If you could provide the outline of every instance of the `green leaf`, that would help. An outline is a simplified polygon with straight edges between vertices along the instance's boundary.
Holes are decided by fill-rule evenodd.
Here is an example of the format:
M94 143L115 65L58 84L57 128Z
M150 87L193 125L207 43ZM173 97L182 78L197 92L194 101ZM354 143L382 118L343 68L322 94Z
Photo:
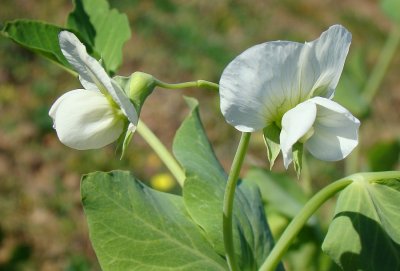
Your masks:
M396 0L382 0L381 3L381 7L384 12L387 16L389 18L395 22L399 24L400 24L400 12L399 14L400 8L400 1Z
M280 130L278 126L276 124L272 123L272 124L263 129L263 135L265 143L267 147L268 153L268 159L270 163L270 168L271 170L273 166L276 159L280 152L280 138L279 140L280 134Z
M58 26L42 22L29 20L16 20L11 22L7 22L2 30L3 35L24 47L33 51L53 61L70 70L72 70L68 62L62 54L59 46L58 37L59 32L63 30L63 28Z
M177 132L174 140L173 147L174 154L185 170L187 178L184 185L183 194L185 205L192 218L204 230L207 237L211 242L216 252L221 255L225 255L222 230L222 211L224 192L226 185L227 175L218 161L208 140L199 117L198 104L195 99L185 98L190 107L191 111ZM243 181L237 188L234 205L234 233L236 253L241 270L257 270L267 256L273 245L272 237L264 214L263 207L258 188Z
M400 202L400 192L391 186L382 185L386 182L373 183L371 184L362 180L354 182L343 190L338 199L334 220L331 224L327 235L322 246L323 250L339 265L345 270L376 270L385 271L400 270L400 214L399 210ZM390 180L397 182L400 180Z
M74 2L75 10L69 15L67 24L69 28L79 32L84 41L93 47L102 60L106 70L112 73L115 72L122 62L122 49L123 45L131 36L128 18L125 14L121 14L116 9L111 9L107 1L105 0L75 0Z
M185 210L182 197L156 191L144 185L127 172L121 171L114 171L109 173L97 172L86 175L82 178L81 189L82 200L89 227L90 237L101 266L104 271L147 270L227 270L226 262L214 252L209 243L203 236L196 224L192 221Z

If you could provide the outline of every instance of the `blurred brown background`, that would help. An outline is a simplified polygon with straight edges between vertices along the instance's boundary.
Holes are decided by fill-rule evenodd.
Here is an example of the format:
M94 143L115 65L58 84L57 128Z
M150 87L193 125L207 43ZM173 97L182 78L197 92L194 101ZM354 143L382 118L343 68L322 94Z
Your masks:
M64 92L79 87L79 82L54 65L0 36L0 270L100 270L88 239L87 228L80 201L79 184L81 174L97 170L128 169L144 181L151 181L154 175L166 173L166 169L138 134L133 138L126 159L120 160L115 154L115 146L93 151L78 151L67 148L58 141L48 114L52 102ZM282 1L276 0L207 1L197 0L137 0L132 1L111 1L111 6L128 15L132 31L132 39L124 46L124 63L118 74L127 75L135 71L147 72L166 82L180 82L201 79L217 82L223 69L232 58L252 45L270 40L290 40L302 42L315 39L332 24L341 23L354 35L343 77L337 91L345 98L349 89L361 92L393 25L381 11L379 1L367 0ZM362 170L381 170L398 168L398 148L390 165L373 153L382 150L382 143L389 151L399 147L398 140L400 133L400 56L398 50L373 101L353 108L360 109L353 113L362 120L359 153L353 164L341 162L328 165L310 158L311 168L315 189L349 172ZM240 134L225 123L219 111L218 94L207 90L169 90L157 89L144 106L142 117L169 148L175 132L188 111L181 95L194 96L200 100L202 118L208 134L223 165L228 169ZM74 8L70 0L2 0L0 15L1 24L8 20L25 18L45 21L64 26L67 14ZM261 134L255 134L252 140L246 166L256 165L269 168ZM281 171L283 167L278 164L274 170ZM173 191L180 192L176 186Z

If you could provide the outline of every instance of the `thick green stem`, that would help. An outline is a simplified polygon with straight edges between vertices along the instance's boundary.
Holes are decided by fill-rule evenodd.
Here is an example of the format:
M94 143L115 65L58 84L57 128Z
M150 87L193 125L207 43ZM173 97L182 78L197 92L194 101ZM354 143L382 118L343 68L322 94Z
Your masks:
M282 235L266 260L260 268L259 271L273 271L279 263L281 259L293 240L312 215L319 209L319 207L338 192L346 187L354 181L365 181L370 183L385 179L400 178L400 171L387 171L385 172L375 172L357 173L339 180L322 189L309 200L300 212L291 222Z
M223 204L223 236L226 254L227 261L231 271L238 271L239 269L238 264L236 260L234 249L234 244L232 223L233 217L233 207L235 191L239 175L249 142L251 133L242 133L238 148L233 161L229 175L225 192Z
M195 87L206 88L219 91L219 85L215 83L203 80L200 80L187 82L172 84L167 83L157 80L156 81L156 85L163 88L172 89L180 89L184 88Z
M180 186L183 186L185 179L185 173L172 155L168 150L153 132L141 121L139 121L138 125L136 130L157 154L176 179Z
M380 54L379 59L367 81L365 89L363 93L367 102L370 103L373 99L386 72L393 57L400 42L400 26L394 25Z

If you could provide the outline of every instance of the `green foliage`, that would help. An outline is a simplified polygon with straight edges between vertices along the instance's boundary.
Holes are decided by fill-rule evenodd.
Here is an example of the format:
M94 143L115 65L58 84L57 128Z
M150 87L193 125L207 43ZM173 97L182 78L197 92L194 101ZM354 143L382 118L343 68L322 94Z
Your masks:
M58 26L38 21L24 20L16 20L11 22L7 22L2 30L3 35L11 39L22 46L31 50L69 69L69 64L61 52L58 41L58 34L63 28Z
M399 189L394 189L399 187L399 180L388 180L377 183L369 183L362 180L356 180L342 191L338 200L334 219L329 228L329 230L323 244L322 249L334 259L337 264L341 266L344 270L374 270L391 271L400 269L400 234L398 227L400 224L400 215L399 211L400 201L400 193Z
M361 117L365 117L370 110L370 106L365 97L363 93L366 82L368 78L368 73L367 73L365 60L366 56L364 51L360 50L355 50L350 54L345 66L338 85L335 92L334 100L346 108L357 116Z
M369 165L373 171L377 171L392 170L396 165L399 161L400 155L400 142L397 140L391 140L389 141L385 141L379 142L373 145L368 151L368 161Z
M298 182L285 174L275 173L256 168L254 168L249 171L245 177L245 180L256 184L260 189L264 201L268 210L272 212L277 212L286 216L291 219L295 217L301 210L308 199L308 198L303 192ZM316 224L316 219L314 217L308 221L308 225Z
M305 204L309 199L303 191L296 179L282 173L276 173L256 168L252 168L244 178L246 182L255 183L260 189L264 203L269 222L275 238L279 237L288 224L303 208ZM328 270L330 266L329 258L321 252L320 247L323 239L322 228L316 216L312 216L304 227L300 232L288 251L285 255L284 259L286 270L311 271L317 271Z
M69 28L81 34L81 38L89 45L94 48L96 52L101 58L107 71L111 73L115 72L122 62L122 45L129 39L131 35L128 18L125 14L121 14L116 9L111 9L107 1L105 0L74 0L75 8L73 12L69 15L67 24Z
M173 146L174 154L185 170L187 178L184 185L183 192L185 206L192 217L204 231L212 243L215 251L224 256L224 250L222 230L222 211L224 192L226 184L227 176L217 159L208 140L200 120L197 101L190 98L185 98L192 111L182 124L176 134ZM234 205L234 236L236 252L239 264L242 270L257 270L265 259L272 247L273 241L264 213L258 188L253 185L244 182L237 187Z
M67 28L38 21L26 20L16 20L11 22L7 22L1 32L6 37L11 39L22 46L31 50L59 64L66 69L71 71L70 65L62 54L59 46L58 37L59 32L63 30L67 30L78 33L81 40L86 45L88 52L97 57L101 57L103 63L106 69L110 73L114 73L122 62L122 46L130 37L130 29L128 20L125 14L120 14L114 9L110 9L108 2L105 0L75 0L75 10L69 15Z
M214 252L210 244L204 237L200 229L190 218L186 211L181 197L156 191L147 187L127 172L121 171L114 171L109 173L96 172L84 176L82 180L81 189L82 200L88 223L92 243L103 270L121 271L130 270L227 270L226 264L220 256Z
M400 12L399 14L400 8L400 1L396 0L381 0L381 5L382 9L387 16L392 20L397 23L400 24Z

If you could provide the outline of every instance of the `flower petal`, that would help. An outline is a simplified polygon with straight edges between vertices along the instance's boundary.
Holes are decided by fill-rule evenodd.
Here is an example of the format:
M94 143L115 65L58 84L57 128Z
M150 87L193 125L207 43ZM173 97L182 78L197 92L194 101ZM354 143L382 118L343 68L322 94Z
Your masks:
M251 47L234 59L225 69L221 77L220 84L221 110L227 122L242 132L251 132L262 129L274 121L279 121L285 112L309 98L315 96L331 97L338 82L351 41L351 34L342 26L336 25L331 27L316 40L308 43L302 44L294 42L282 41L268 42Z
M81 82L85 89L99 91L96 83L93 79L93 72L90 70L104 70L101 66L95 59L88 55L86 48L73 33L66 31L61 31L59 34L59 42L61 51L67 60L79 74L79 78ZM92 66L92 69L87 68ZM108 77L107 73L105 76Z
M85 88L89 90L98 89L105 95L111 95L112 99L118 104L124 114L132 124L136 126L138 121L138 115L133 105L123 91L120 86L111 79L98 61L89 55L88 55L85 47L73 33L66 31L61 31L59 35L59 41L62 52L70 64L77 70L80 75L80 81Z
M296 105L299 100L297 96L297 80L293 80L297 75L297 66L302 44L293 42L276 41L260 44L249 48L233 60L224 70L220 80L221 110L227 122L242 132L252 132L264 128L270 123L279 118L289 109Z
M307 101L297 105L297 106L290 110L286 112L282 119L282 129L280 135L280 143L283 156L284 160L284 165L286 169L292 161L292 146L310 130L316 118L317 110L316 105L312 102Z
M305 146L316 158L327 161L336 161L344 158L358 145L358 130L361 122L356 118L346 109L337 103L325 98L317 97L309 100L317 105L317 116L314 125L314 134L305 142Z
M54 126L61 142L68 146L79 150L92 149L97 149L109 144L118 139L123 130L124 124L123 119L116 117L115 113L105 96L98 92L81 90L70 91L61 96L52 106L49 113L54 121Z
M323 32L319 38L309 43L305 43L299 59L299 89L304 92L301 97L306 98L320 96L328 98L332 98L342 72L345 60L348 53L351 40L351 33L346 30L342 25L335 25L330 27L327 31Z

